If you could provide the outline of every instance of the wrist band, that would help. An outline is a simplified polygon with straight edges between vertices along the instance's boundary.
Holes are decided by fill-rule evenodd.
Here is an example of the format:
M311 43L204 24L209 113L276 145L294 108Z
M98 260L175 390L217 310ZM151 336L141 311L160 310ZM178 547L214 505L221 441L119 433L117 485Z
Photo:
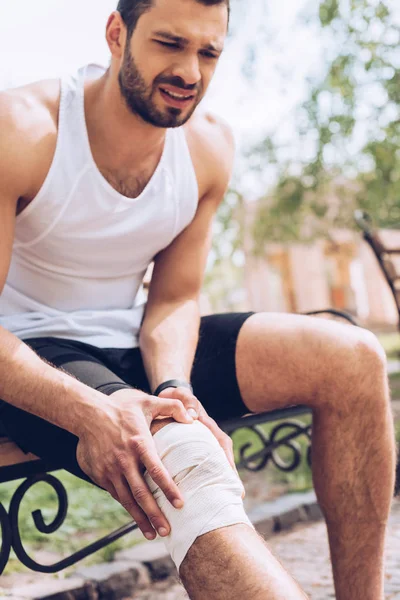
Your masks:
M169 380L162 383L157 387L153 394L153 396L157 396L164 390L171 387L173 388L184 387L188 389L192 392L193 392L193 388L190 383L184 380L180 380L174 379L173 380Z

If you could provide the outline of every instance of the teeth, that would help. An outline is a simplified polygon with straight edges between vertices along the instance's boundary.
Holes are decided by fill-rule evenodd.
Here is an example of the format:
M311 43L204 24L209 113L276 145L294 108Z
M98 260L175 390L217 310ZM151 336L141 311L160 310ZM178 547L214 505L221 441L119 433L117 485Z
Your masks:
M167 90L163 89L164 92L170 96L175 99L182 100L190 98L190 96L187 96L171 92Z

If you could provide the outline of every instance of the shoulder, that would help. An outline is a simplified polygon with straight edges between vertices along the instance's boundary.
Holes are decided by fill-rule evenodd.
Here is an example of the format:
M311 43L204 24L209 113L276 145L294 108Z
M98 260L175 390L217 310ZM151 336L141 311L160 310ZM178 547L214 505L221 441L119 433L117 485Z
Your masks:
M42 160L46 160L57 137L60 85L57 80L50 80L0 92L0 129L2 133L0 137L0 171L3 177L7 174L11 187L15 181L16 186L28 187Z
M187 126L187 136L196 172L204 195L210 193L223 196L229 183L232 171L235 151L234 137L230 126L223 119L208 112L193 115Z
M48 80L0 92L0 121L2 129L15 137L21 138L22 135L25 141L35 140L48 133L55 130L57 126L60 91L60 84L58 80Z

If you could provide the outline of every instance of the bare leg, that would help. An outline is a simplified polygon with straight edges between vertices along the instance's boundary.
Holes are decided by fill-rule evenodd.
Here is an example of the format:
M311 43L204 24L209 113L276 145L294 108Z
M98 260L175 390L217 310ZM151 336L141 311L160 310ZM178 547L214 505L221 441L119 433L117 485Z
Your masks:
M327 521L337 600L383 600L383 563L385 531L394 489L395 455L393 420L390 406L384 353L374 336L368 331L320 319L290 315L259 314L250 318L245 324L239 337L236 358L239 384L244 402L255 413L295 404L306 404L313 408L313 475L316 492Z
M216 530L199 537L191 547L180 568L180 576L184 586L192 600L264 600L306 600L306 596L297 584L270 552L261 537L244 523ZM172 420L154 421L151 429L153 435Z
M182 581L192 600L306 600L307 596L271 553L259 535L247 525L239 525L223 528L207 534L198 538L189 551L181 566L180 573Z

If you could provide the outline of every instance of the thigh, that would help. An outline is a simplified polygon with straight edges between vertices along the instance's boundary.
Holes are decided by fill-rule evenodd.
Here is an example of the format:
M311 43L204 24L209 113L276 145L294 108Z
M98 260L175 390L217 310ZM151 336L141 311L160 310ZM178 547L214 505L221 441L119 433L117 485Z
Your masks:
M68 431L58 427L47 421L2 401L0 408L0 420L5 433L26 453L31 452L44 460L50 465L56 465L64 468L85 480L89 480L80 468L76 459L76 450L78 438ZM120 389L131 388L105 364L105 352L92 346L78 342L52 338L39 338L25 341L37 354L55 366L69 373L87 385L109 395ZM68 412L69 408L67 404L64 411Z
M334 394L342 395L344 380L350 395L355 397L360 384L360 375L357 366L360 359L359 348L371 348L374 357L377 344L375 338L370 332L362 328L324 318L292 314L258 313L246 322L239 337L236 355L236 366L239 385L244 402L252 412L261 412L285 408L290 405L303 404L315 407L317 402L322 401Z
M227 313L203 317L201 321L199 341L192 372L192 384L196 395L211 417L220 422L228 419L240 417L250 412L244 403L239 388L236 367L236 348L239 334L244 324L254 313Z

